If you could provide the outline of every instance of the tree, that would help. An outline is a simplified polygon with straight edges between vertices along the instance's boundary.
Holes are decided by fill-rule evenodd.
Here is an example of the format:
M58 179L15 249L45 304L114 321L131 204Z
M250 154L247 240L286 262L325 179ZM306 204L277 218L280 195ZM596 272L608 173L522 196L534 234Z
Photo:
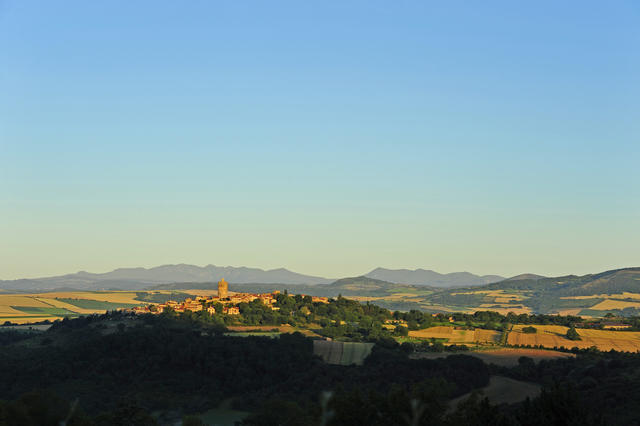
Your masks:
M577 331L576 330L573 326L569 328L566 334L566 338L574 341L581 340L581 338Z
M187 415L189 416L184 416L183 419L182 425L185 426L205 426L205 424L199 417L192 415Z
M242 424L248 426L269 426L273 425L292 426L303 426L311 424L317 424L317 419L310 413L302 408L296 403L280 399L273 399L265 402L260 409L251 414L244 419Z
M395 327L394 334L401 336L408 336L408 331L409 331L407 327L400 325L399 325Z
M400 347L400 349L404 352L409 354L415 351L415 346L413 343L409 342L403 342Z

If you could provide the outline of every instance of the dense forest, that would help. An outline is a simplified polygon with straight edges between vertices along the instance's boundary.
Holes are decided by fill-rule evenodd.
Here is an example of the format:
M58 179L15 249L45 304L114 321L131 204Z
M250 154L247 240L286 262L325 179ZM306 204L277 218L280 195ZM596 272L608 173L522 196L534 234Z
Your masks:
M489 370L480 360L462 355L439 360L412 360L393 346L378 345L362 367L328 365L313 355L312 341L298 333L282 335L278 338L225 336L218 327L209 328L185 318L167 315L131 317L113 313L105 316L92 316L58 322L48 331L37 336L5 343L0 352L0 398L11 401L2 405L5 421L16 407L52 394L67 401L79 400L79 405L88 418L107 417L121 406L135 405L147 412L170 410L183 413L197 413L216 406L225 399L233 398L235 408L254 411L266 401L276 398L303 407L312 407L321 392L327 390L345 393L366 389L374 389L385 394L397 388L412 392L439 383L443 398L459 395L486 384L489 377ZM36 397L28 395L35 390L42 392Z

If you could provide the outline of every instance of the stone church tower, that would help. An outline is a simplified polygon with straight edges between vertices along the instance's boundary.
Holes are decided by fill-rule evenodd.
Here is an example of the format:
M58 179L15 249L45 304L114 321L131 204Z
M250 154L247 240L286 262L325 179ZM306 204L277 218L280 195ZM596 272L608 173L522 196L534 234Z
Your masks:
M219 299L223 299L228 297L228 283L222 278L218 283L218 297Z

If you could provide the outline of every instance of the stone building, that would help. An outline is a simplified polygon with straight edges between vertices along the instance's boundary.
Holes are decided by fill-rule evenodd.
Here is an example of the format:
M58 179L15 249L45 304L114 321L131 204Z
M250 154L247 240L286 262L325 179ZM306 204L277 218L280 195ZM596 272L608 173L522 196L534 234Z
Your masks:
M218 298L221 299L226 299L228 296L228 283L222 278L218 283Z

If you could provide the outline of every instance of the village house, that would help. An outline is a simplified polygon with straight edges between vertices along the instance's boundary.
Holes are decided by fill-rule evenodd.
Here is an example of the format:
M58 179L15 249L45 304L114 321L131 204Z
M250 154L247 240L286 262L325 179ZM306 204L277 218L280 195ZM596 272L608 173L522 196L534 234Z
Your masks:
M240 313L239 308L237 307L232 306L226 307L226 305L223 309L223 313L229 315L239 315Z

